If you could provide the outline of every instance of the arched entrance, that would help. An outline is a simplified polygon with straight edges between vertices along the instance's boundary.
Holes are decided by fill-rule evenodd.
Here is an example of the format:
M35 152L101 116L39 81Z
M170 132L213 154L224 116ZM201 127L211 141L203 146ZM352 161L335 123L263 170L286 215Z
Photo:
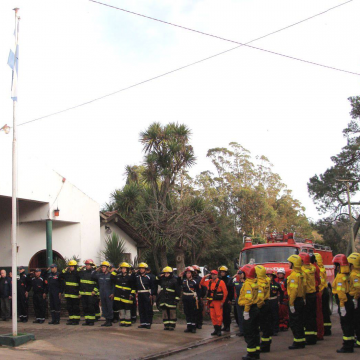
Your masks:
M47 268L46 263L46 251L45 249L38 252L34 255L32 257L29 263L29 271L36 269L36 268L45 269ZM53 260L54 262L60 259L64 260L63 256L59 253L57 251L53 251Z

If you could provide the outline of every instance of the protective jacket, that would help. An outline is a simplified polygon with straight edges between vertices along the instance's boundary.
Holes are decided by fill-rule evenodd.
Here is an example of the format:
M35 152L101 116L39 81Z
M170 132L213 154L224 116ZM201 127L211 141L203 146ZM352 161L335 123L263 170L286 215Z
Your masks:
M28 292L30 288L30 279L24 272L19 275L19 279L17 281L17 289L19 294L25 294L25 292Z
M96 293L94 295L98 292L98 288L97 281L93 279L92 278L93 269L87 270L88 269L84 269L79 272L80 282L79 294L83 296L93 296L92 292Z
M252 305L257 305L258 301L258 285L256 281L256 279L246 279L240 291L240 294L239 298L238 303L240 306L244 306L244 310L245 312L249 312Z
M320 280L319 291L321 292L326 288L328 287L327 280L326 270L324 266L322 265L318 265L320 270Z
M60 280L64 280L65 284L64 290L65 298L78 298L79 296L79 291L80 279L79 272L78 268L75 268L75 270L71 271L68 269L64 269L60 275Z
M304 274L302 273L300 268L295 267L290 274L287 279L287 288L289 299L289 306L294 306L294 301L295 303L296 298L305 298L305 292L306 280Z
M316 292L315 273L316 271L315 266L311 265L303 265L301 269L305 276L306 281L305 279L306 284L305 293L308 294L314 293Z
M226 277L221 277L221 280L223 280L226 286L228 294L227 295L226 301L229 302L229 301L231 302L234 298L234 286L233 279L228 275L224 276Z
M340 307L344 307L346 302L348 301L348 297L347 294L349 293L350 289L350 283L348 271L349 271L349 267L347 266L340 266L340 271L336 276L332 285L332 293L338 296L339 302Z
M350 276L350 289L349 294L354 297L355 300L358 300L360 297L360 269L355 269L355 268L351 271Z
M50 272L47 276L47 277L45 281L47 285L46 293L47 292L48 294L48 292L56 294L63 293L64 291L64 281L60 279L60 273L58 272L54 273Z
M183 300L184 299L191 298L195 298L195 300L199 300L201 294L200 293L201 291L199 285L200 285L198 281L194 279L188 279L184 276L183 278L178 278L178 281L181 287Z
M208 289L208 293L207 300L212 301L218 301L213 299L217 292L218 293L223 294L222 300L218 300L224 303L227 297L227 289L225 284L222 280L218 279L214 280L208 280L204 277L201 281L200 283L201 287L204 287Z
M151 277L147 274L142 275L139 273L135 274L134 272L131 277L135 278L136 289L138 293L143 293L147 292L151 294L152 295L156 295L154 283Z
M260 309L261 308L264 306L266 299L267 301L270 297L270 280L267 278L266 277L262 278L258 277L257 279L258 291L258 298L257 305Z
M46 293L46 284L43 278L41 276L39 277L33 277L31 282L31 286L33 289L34 294L42 294Z
M133 304L133 299L136 293L136 285L133 277L128 273L123 274L122 272L118 273L114 271L111 274L111 280L115 286L114 291L114 301L118 301L129 304Z
M164 276L160 278L160 284L161 288L158 297L157 302L160 307L172 308L176 308L177 304L180 299L181 290L177 280L171 273L169 277Z
M108 273L99 272L95 271L91 273L91 279L97 281L99 292L100 290L100 296L103 297L108 297L113 294L114 294L114 287L112 282L111 281L111 275L108 271Z

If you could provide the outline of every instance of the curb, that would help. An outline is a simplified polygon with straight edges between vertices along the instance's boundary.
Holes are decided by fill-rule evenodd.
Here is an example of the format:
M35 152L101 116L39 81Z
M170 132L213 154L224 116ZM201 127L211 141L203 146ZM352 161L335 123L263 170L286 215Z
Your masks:
M181 347L162 352L156 353L143 357L141 357L133 359L134 360L154 360L168 357L169 356L195 348L215 342L230 338L231 336L236 335L236 331L226 333L220 337L215 337L207 338L191 343L188 344Z

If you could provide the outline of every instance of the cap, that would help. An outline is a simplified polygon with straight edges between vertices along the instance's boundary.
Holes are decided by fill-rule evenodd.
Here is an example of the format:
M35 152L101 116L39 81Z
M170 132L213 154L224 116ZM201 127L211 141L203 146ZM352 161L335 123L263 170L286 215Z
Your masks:
M216 270L211 270L211 274L213 274L218 275L218 271Z
M19 266L18 270L19 269L20 270L24 270L26 268L23 266Z
M51 263L50 268L57 268L57 265L56 264L52 264Z
M41 272L42 270L38 268L34 270L36 271L34 272Z

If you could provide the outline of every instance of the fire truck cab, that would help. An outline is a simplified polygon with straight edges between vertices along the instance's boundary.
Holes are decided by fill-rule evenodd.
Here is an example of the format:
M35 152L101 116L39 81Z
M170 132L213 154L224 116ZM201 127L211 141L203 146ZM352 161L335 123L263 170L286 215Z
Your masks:
M290 274L291 270L287 260L291 255L305 252L310 254L317 253L322 255L324 267L326 268L328 288L331 292L332 283L334 279L334 267L332 263L333 256L330 247L316 244L314 244L312 240L307 239L295 240L293 232L286 234L272 234L267 236L267 242L264 244L253 244L251 238L246 238L245 241L244 247L240 253L239 262L239 266L241 267L249 263L254 264L260 264L276 271L280 268L284 268L286 273L286 278Z

